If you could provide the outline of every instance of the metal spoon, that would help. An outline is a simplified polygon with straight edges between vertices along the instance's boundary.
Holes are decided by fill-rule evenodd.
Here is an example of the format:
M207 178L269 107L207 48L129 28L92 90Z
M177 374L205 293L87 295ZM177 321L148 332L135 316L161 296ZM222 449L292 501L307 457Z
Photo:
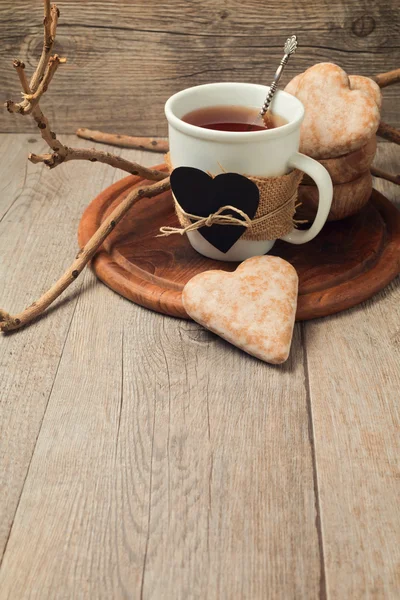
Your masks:
M294 54L297 48L297 35L293 35L287 39L284 46L284 55L281 61L275 74L267 96L261 109L259 115L265 122L265 115L269 108L274 95L277 89L278 83L281 77L283 70L287 63L291 55Z

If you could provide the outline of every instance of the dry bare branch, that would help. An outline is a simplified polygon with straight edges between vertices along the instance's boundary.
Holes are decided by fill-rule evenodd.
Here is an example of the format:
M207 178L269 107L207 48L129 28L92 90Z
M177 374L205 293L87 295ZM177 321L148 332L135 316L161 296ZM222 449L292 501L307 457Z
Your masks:
M49 0L44 0L44 22L43 20L44 30L43 49L36 69L31 79L29 86L33 93L37 88L42 78L50 56L54 42L54 37L51 36L52 20L55 10L57 14L58 19L59 12L55 4L53 11Z
M379 178L384 179L398 185L400 185L400 175L394 175L386 172L373 166L372 166L370 170L372 175Z
M42 162L52 169L62 163L72 160L87 160L91 162L100 162L122 170L128 173L141 176L146 179L157 181L161 180L166 176L163 172L144 167L136 163L107 152L91 149L70 148L62 143L51 129L48 120L43 113L39 105L39 101L47 89L59 65L65 63L67 59L61 58L57 55L50 57L50 52L53 45L59 14L58 7L54 4L50 6L49 0L44 0L44 43L41 57L37 68L28 86L26 80L22 61L13 61L18 74L25 96L24 100L20 103L15 103L10 100L6 103L6 107L9 112L18 113L25 115L30 114L34 119L44 140L54 153L50 156L46 153L41 155L31 154L28 158L35 164Z
M169 177L165 177L164 173L164 179L149 186L135 188L128 195L113 211L104 221L96 232L78 254L76 258L71 265L58 281L39 299L19 314L11 315L0 308L0 329L5 332L21 328L40 316L46 309L49 305L53 303L70 284L74 282L111 232L136 202L143 198L150 198L170 189Z
M168 141L149 137L135 137L126 135L109 133L83 128L79 128L76 132L76 136L92 141L106 144L124 148L129 148L141 150L166 153L169 149Z
M154 169L144 167L138 163L127 160L119 156L109 153L94 149L72 148L63 146L64 154L57 151L52 154L45 154L41 155L33 154L29 154L29 160L35 164L42 162L50 168L54 168L63 162L67 162L73 160L87 160L91 162L98 162L109 165L115 168L120 169L132 175L138 175L146 179L157 181L161 180L165 178L165 173Z
M51 168L71 160L85 160L104 163L134 175L138 175L148 180L157 181L153 185L135 188L121 203L104 222L81 251L65 274L36 302L19 314L13 316L0 309L0 330L7 331L17 329L29 323L41 314L77 277L96 252L106 238L135 202L141 198L154 196L170 188L169 179L164 172L148 168L109 153L93 149L71 148L63 144L51 129L49 122L39 106L39 101L46 91L53 76L59 65L66 61L56 55L50 56L54 41L59 14L56 4L50 5L49 0L44 0L44 40L42 53L37 67L29 85L26 78L23 63L17 60L13 63L19 77L24 95L24 100L18 104L8 100L6 107L8 111L25 115L30 113L37 125L43 139L53 152L39 155L31 154L28 158L35 164L42 162Z
M394 143L400 144L400 130L393 127L384 122L381 121L378 128L377 135Z
M59 16L60 16L60 12L58 8L54 3L51 7L50 12L51 19L50 30L50 36L54 44L55 39Z
M379 74L371 78L382 88L400 82L400 69L396 69L391 71Z
M22 61L18 60L14 60L13 65L16 70L19 77L22 89L25 94L30 94L31 92L28 81L27 80L25 72L25 65Z
M53 55L49 60L42 80L38 86L35 92L31 93L30 92L25 94L25 98L29 103L27 107L24 111L24 114L28 114L32 111L34 107L38 102L41 96L46 92L51 81L57 69L60 64L65 64L67 60L66 58L62 58L57 55Z

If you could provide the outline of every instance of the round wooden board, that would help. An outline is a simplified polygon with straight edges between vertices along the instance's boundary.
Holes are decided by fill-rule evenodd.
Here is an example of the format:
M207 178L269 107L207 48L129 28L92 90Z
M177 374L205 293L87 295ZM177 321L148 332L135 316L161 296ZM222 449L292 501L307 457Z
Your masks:
M296 320L305 320L332 314L351 307L367 299L388 284L400 271L400 212L381 194L373 189L370 200L360 213L342 221L327 223L315 240L298 247L278 240L271 253L282 257L294 265L299 275L299 294ZM193 250L185 236L157 237L161 225L179 225L173 209L171 193L167 192L151 199L143 199L136 204L106 240L101 250L94 257L92 265L97 276L113 290L138 304L168 315L188 318L182 303L181 292L186 282L196 274L212 269L234 270L238 263L220 262L207 259ZM138 177L128 176L105 190L88 206L81 219L78 235L80 247L84 246L100 225L103 220L134 186L147 183Z

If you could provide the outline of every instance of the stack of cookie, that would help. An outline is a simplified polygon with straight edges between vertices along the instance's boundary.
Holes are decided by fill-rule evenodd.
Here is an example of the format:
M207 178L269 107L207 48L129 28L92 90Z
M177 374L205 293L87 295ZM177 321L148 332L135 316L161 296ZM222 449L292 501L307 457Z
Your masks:
M348 76L344 70L332 63L319 63L293 78L284 90L299 98L305 107L305 116L301 131L300 151L318 160L329 172L334 185L334 193L332 205L328 220L338 220L354 214L360 210L368 200L372 189L372 181L370 169L376 150L376 133L380 120L381 92L379 86L370 78L359 76ZM301 203L301 217L312 219L316 213L318 201L318 192L313 181L305 176L299 190L299 199Z

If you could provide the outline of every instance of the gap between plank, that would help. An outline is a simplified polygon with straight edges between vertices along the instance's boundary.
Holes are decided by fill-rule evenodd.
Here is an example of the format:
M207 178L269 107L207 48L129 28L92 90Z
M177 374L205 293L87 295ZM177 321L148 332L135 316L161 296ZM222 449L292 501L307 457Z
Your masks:
M152 434L151 454L150 463L149 488L148 513L148 525L144 555L142 571L140 590L140 595L139 593L140 600L143 600L144 596L144 587L147 564L148 549L150 538L151 517L152 503L152 488L153 466L154 444L155 427L156 415L156 400L155 398L154 405L153 423Z
M26 161L25 164L24 179L20 190L13 201L7 209L5 213L1 216L0 221L1 224L3 221L9 213L15 204L19 199L24 192L26 183L28 166L28 161Z
M109 31L125 31L131 33L139 33L158 34L178 36L188 37L207 38L211 37L227 39L231 38L240 39L254 38L254 35L250 34L238 35L203 32L196 33L181 31L177 31L158 29L121 26L97 24L81 23L63 23L62 28L71 28L75 27L87 29L105 29ZM340 52L360 54L370 54L375 55L381 53L373 50L363 50L355 49L337 48L320 45L302 45L302 49L325 49ZM250 46L250 48L256 47L270 50L281 50L281 45L263 45L261 46ZM398 50L400 46L388 46L384 50ZM324 33L325 29L314 29L318 33ZM276 29L286 31L286 27L280 28ZM382 50L381 54L386 53Z
M116 439L115 454L115 463L117 459L117 457L120 431L122 414L123 406L124 384L124 325L122 329L121 346L121 390L118 419Z
M320 579L319 600L327 600L326 573L322 533L320 500L315 445L314 426L312 413L311 394L310 385L305 332L306 323L302 322L300 325L301 329L301 341L303 349L303 364L305 379L306 400L308 416L308 430L312 459L312 465L314 488L315 506L316 514L315 523L317 531L320 560Z
M0 571L1 571L4 559L13 528L15 520L17 514L24 489L30 470L38 439L40 435L43 423L54 387L63 355L74 317L80 296L80 291L76 300L66 334L57 365L54 377L43 414L38 430L29 463L19 496L6 541L2 555L0 558ZM11 335L19 335L17 332ZM44 318L49 318L46 314ZM83 282L83 277L82 279L81 289Z

